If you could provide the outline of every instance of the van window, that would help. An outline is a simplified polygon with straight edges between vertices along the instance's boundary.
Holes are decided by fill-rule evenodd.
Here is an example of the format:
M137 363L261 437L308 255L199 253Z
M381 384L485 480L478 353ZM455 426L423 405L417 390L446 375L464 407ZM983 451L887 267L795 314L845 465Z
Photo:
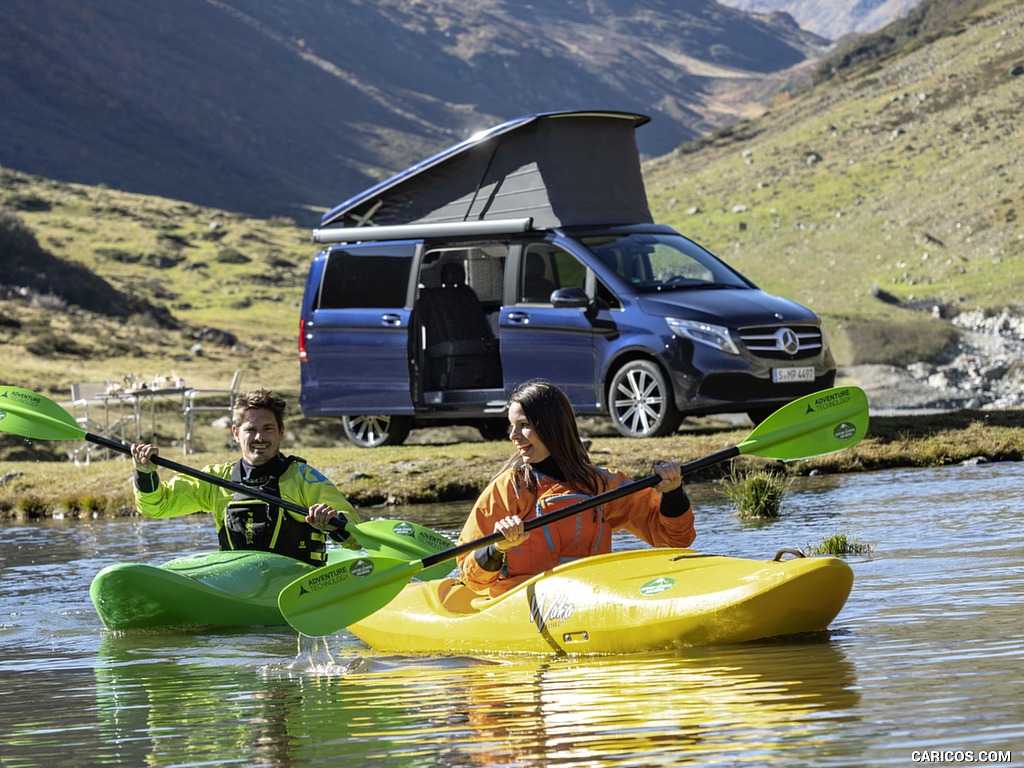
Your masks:
M366 308L402 308L406 302L407 288L414 250L413 244L386 247L354 248L338 247L329 252L317 305L318 309Z
M574 287L586 291L588 271L585 265L569 252L545 243L534 243L527 247L521 262L518 302L551 304L550 296L552 292L559 289ZM596 297L601 305L607 308L619 307L619 303L617 299L599 279L595 284Z
M561 288L576 287L585 290L587 270L585 266L571 254L563 250L544 243L533 243L526 248L521 264L518 301L529 303L550 303L550 296L552 292Z
M602 236L582 240L603 263L612 269L625 281L641 291L656 291L717 286L744 288L750 287L739 275L695 243L677 234L670 235L633 233L625 236Z
M710 269L696 260L688 254L681 256L679 251L663 243L656 243L649 255L650 265L654 280L663 283L669 283L674 279L709 283L714 282L714 275Z
M482 303L500 305L507 245L499 242L486 242L484 243L465 243L457 245L431 245L424 255L420 270L419 281L420 286L426 288L437 288L443 284L442 274L448 265L457 264L461 267L465 284L472 288Z

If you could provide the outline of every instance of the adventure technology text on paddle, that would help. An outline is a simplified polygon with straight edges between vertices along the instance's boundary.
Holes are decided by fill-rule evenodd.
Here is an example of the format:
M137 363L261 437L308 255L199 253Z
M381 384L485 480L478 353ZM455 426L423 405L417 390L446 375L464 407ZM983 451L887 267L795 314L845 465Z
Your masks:
M386 605L402 590L410 579L441 560L448 560L504 539L503 534L496 533L414 561L391 557L370 556L328 566L295 580L281 591L278 603L284 618L295 630L310 636L329 635L357 622ZM853 446L865 435L868 424L868 403L865 393L857 387L836 387L797 399L778 409L737 445L682 465L683 474L692 473L743 454L787 461L827 454ZM525 523L524 530L532 530L640 490L657 485L661 477L653 475Z
M57 403L35 392L15 387L0 387L0 431L40 440L84 440L130 456L130 447L119 441L87 432L81 428L71 415ZM454 566L451 556L438 560L432 556L450 548L452 543L450 539L423 526L405 521L375 520L357 524L335 518L333 522L340 528L350 530L362 546L384 556L431 558L430 568L431 578L439 578L448 574ZM304 515L308 512L305 508L256 488L249 487L156 455L152 460L156 465Z

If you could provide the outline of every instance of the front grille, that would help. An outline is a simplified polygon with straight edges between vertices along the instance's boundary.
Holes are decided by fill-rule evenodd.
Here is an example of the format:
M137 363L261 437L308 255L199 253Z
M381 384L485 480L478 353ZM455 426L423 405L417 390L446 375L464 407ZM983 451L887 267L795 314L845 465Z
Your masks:
M812 358L818 355L822 349L822 333L820 327L815 325L788 325L783 324L776 326L760 326L740 329L740 337L744 345L751 354L760 358L774 360L794 360ZM792 352L786 350L783 343L787 340L795 341L796 349Z

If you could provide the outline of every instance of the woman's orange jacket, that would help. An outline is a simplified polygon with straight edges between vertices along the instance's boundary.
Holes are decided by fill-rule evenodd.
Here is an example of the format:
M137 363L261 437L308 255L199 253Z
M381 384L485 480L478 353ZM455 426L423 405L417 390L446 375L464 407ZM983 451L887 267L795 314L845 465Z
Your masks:
M661 494L653 489L643 489L595 508L532 530L526 541L508 551L505 564L499 572L484 571L473 552L459 558L460 580L475 591L493 596L503 593L536 574L573 559L611 552L612 532L626 530L654 547L688 547L695 539L694 520L691 508L678 518L660 515ZM460 534L459 544L493 534L496 521L510 515L518 515L524 522L585 500L588 496L575 491L566 484L538 472L538 487L536 495L525 487L510 467L489 483L475 504ZM599 469L604 474L607 491L632 481L625 474Z

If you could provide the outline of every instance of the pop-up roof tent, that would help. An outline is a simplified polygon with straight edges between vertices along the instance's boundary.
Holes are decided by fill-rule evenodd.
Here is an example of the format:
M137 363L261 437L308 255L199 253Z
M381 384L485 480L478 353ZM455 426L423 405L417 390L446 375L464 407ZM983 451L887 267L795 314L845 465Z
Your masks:
M604 111L546 113L519 118L489 129L427 159L357 195L325 214L315 238L321 241L347 239L337 236L350 228L370 226L388 228L411 224L426 227L479 223L524 222L523 228L541 229L557 226L600 224L609 225L651 222L634 132L650 118L636 114ZM362 230L358 239L379 239L375 232Z

